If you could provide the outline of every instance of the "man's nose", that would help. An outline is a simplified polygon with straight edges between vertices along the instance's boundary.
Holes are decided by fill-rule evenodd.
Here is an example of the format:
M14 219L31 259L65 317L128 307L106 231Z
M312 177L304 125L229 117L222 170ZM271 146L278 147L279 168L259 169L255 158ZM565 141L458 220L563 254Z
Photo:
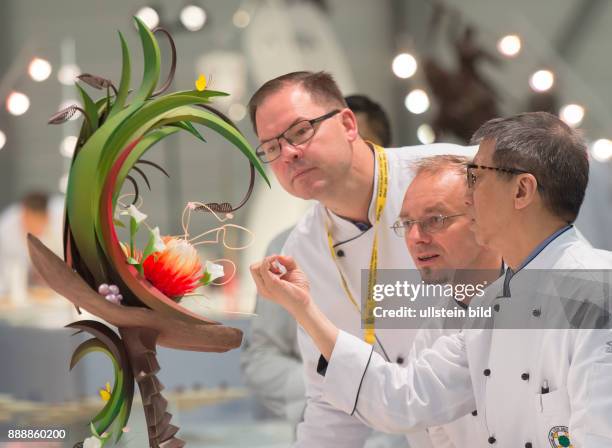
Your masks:
M283 137L282 136L279 140L281 151L281 157L288 161L292 160L296 160L301 158L303 154L303 151L290 143L288 140Z
M406 244L429 243L431 240L431 235L426 232L423 232L419 224L412 224L405 234Z

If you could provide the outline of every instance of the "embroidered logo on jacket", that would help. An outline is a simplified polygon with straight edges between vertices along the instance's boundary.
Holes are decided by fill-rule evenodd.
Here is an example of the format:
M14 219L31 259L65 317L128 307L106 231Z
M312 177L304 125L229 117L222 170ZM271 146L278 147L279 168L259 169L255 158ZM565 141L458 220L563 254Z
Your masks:
M557 448L561 447L566 448L574 448L570 441L569 434L567 426L555 426L550 429L548 437L552 448Z

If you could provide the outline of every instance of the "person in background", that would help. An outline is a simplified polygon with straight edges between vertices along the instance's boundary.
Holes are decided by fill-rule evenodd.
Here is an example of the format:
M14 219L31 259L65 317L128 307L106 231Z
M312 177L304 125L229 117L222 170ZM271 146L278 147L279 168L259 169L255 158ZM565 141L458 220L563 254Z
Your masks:
M376 102L370 99L367 95L354 94L345 97L348 108L352 110L355 115L360 136L366 141L370 141L382 147L390 147L392 139L391 125L388 116L382 107Z
M0 216L0 295L8 295L16 280L24 283L23 288L32 283L38 282L36 274L32 271L27 246L27 234L29 233L37 237L55 253L61 256L63 248L62 233L64 202L63 197L51 197L46 193L38 191L33 191L23 196L20 202L9 206Z

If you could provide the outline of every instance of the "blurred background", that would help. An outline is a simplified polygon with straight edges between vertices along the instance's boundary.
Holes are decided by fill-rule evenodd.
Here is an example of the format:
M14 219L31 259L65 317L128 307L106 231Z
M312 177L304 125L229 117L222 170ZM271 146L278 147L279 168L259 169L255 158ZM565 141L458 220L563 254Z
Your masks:
M52 113L79 101L74 78L88 72L119 82L122 58L117 31L122 30L131 49L133 84L138 83L142 67L141 48L131 17L136 14L151 28L160 25L171 32L177 45L178 65L171 91L192 89L200 73L209 79L209 88L231 93L213 104L233 120L254 147L257 143L245 108L252 93L267 79L295 70L326 70L333 74L345 94L364 94L381 105L391 120L392 147L437 142L465 143L474 130L487 119L526 111L545 110L558 115L571 126L581 129L589 145L591 179L578 227L595 246L612 250L612 179L612 89L608 88L612 73L608 43L611 37L612 4L605 0L530 1L472 0L241 0L155 1L135 0L75 1L3 0L0 10L0 261L0 347L0 430L18 426L70 428L70 441L52 446L70 446L87 435L87 420L102 404L96 392L111 378L111 368L102 356L92 355L68 373L71 351L84 339L60 328L77 319L73 306L43 286L29 269L22 242L25 229L45 235L49 246L61 252L61 226L66 179L82 118L78 116L59 127L46 124ZM183 439L192 447L261 446L287 446L293 438L294 422L268 411L258 395L250 392L241 373L239 349L223 355L188 353L160 349L161 378ZM238 203L248 188L248 161L234 149L208 129L200 129L208 142L204 145L185 132L176 134L155 147L148 158L168 170L170 181L156 171L150 172L151 191L142 189L143 210L163 234L182 234L181 215L188 201ZM226 235L234 246L250 245L245 250L232 251L219 244L203 245L203 259L228 258L238 265L238 274L226 286L208 288L201 299L202 312L248 332L252 320L256 294L248 276L248 264L262 257L271 238L294 223L310 204L287 196L274 181L271 190L258 178L253 196L247 206L234 214L233 223L250 229ZM136 404L124 446L147 446L140 404ZM188 231L196 235L219 226L210 216L194 215ZM160 35L163 80L170 66L168 41Z

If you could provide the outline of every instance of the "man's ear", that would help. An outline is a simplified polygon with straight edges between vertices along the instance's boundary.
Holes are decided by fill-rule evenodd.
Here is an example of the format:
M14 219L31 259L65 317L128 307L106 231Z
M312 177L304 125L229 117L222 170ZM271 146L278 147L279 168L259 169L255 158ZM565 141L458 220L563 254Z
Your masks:
M358 128L357 120L355 114L349 108L345 108L341 110L340 114L342 126L343 126L348 139L351 142L355 141L359 135Z
M526 173L518 176L518 181L516 184L514 198L515 208L518 210L524 209L533 203L537 197L537 180L532 174Z

